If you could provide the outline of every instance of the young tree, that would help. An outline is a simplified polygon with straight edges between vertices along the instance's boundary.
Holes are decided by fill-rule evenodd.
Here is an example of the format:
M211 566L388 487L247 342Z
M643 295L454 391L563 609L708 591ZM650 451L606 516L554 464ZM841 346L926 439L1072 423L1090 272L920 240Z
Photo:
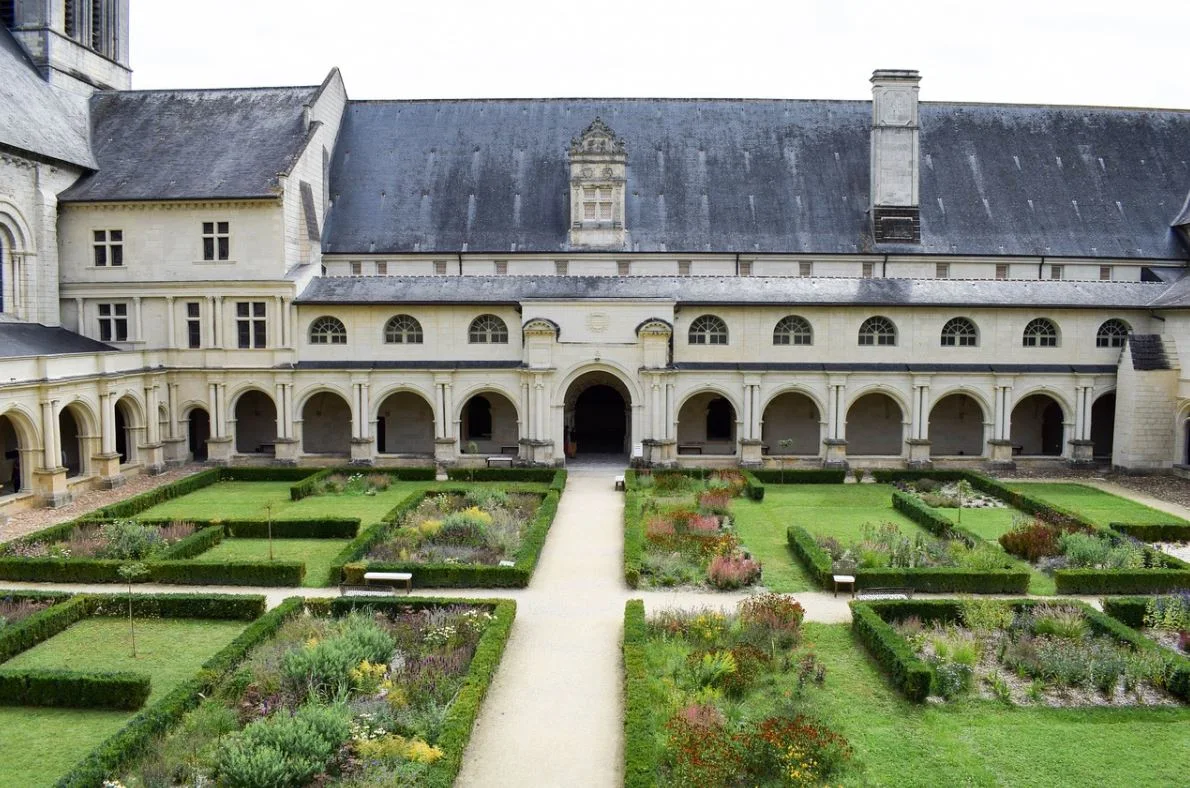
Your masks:
M137 562L121 564L117 570L121 577L125 579L128 584L128 603L131 645L131 657L136 658L135 628L133 614L133 598L132 585L134 581L148 574L148 570L144 563Z
M780 473L781 483L784 484L784 476L788 455L794 443L793 438L783 438L778 441L778 445L782 452L780 460Z

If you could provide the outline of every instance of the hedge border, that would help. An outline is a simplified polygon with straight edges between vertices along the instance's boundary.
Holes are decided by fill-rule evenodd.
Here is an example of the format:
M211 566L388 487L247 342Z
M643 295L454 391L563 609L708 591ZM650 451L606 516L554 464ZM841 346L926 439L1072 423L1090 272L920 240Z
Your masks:
M258 617L230 643L205 662L195 677L183 682L156 703L140 712L118 731L100 744L55 783L58 788L94 788L144 752L155 737L174 726L186 712L196 707L204 696L208 695L225 675L245 658L251 649L273 635L285 620L303 610L304 600L292 596L272 610ZM264 597L244 597L216 596L215 599L255 599L263 607Z
M315 494L315 489L319 482L334 474L345 474L350 475L359 473L388 475L395 481L435 481L437 473L436 468L423 466L391 468L382 468L359 466L334 466L319 470L309 469L311 472L300 478L299 482L290 488L290 501L298 501Z
M1133 524L1112 522L1108 525L1110 529L1146 542L1190 542L1190 523Z
M340 597L330 601L330 609L335 616L357 608L400 610L406 608L419 609L444 605L473 605L487 607L495 617L480 637L463 685L447 713L437 745L443 750L443 757L430 766L420 784L437 788L450 788L455 782L481 706L503 655L516 614L516 603L511 600L444 598L428 598L408 599L397 597Z
M645 552L644 499L643 493L633 484L628 484L626 478L623 520L623 562L624 580L628 587L634 589L639 587Z
M750 471L757 479L765 484L779 485L790 484L843 484L847 476L847 471L842 469L788 469L783 471L779 469L764 468Z
M923 702L928 695L933 679L933 671L928 664L915 655L911 647L876 610L871 603L851 603L852 627L854 633L885 673L893 686L912 702Z
M635 599L625 603L622 649L624 672L624 788L652 788L656 783L656 729L648 687L648 670L645 652L647 629L643 600Z
M52 669L30 669L26 670L0 670L0 705L10 706L124 710L136 710L143 706L151 691L151 678L148 674L128 671L100 672Z
M426 496L448 493L466 494L466 488L443 487L414 491L383 517L381 523L369 529L341 551L332 563L331 576L362 582L362 578L348 577L348 565L364 564L362 571L410 572L416 588L523 588L529 584L557 512L560 496L558 491L552 488L543 493L531 490L508 490L516 493L540 496L538 507L524 534L512 567L504 567L481 564L464 564L401 562L362 562L366 553L391 533L403 515L417 507Z
M447 469L447 480L455 482L514 482L547 484L560 492L565 485L568 474L567 469L541 468L468 468L455 467Z
M152 582L170 584L205 585L300 586L307 570L303 562L283 561L246 561L200 562L187 559L167 560L143 561L148 573L135 582ZM119 574L119 568L127 562L116 559L9 558L0 558L0 580L39 582L113 583L126 582Z

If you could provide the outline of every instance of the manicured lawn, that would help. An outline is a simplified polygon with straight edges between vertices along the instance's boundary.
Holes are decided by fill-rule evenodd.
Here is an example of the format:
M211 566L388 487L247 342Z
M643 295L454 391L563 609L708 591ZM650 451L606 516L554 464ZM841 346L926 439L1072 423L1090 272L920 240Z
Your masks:
M272 516L276 519L297 519L327 517L357 517L365 524L376 522L412 491L427 486L425 482L394 482L388 489L373 496L355 494L310 496L296 502L290 500L291 482L254 482L224 481L150 508L138 516L148 519L164 518L229 519L264 519L268 516L267 506L272 504Z
M152 690L148 703L154 703L184 679L191 678L206 661L242 631L247 624L237 621L146 619L136 621L137 658L130 656L127 619L105 617L84 620L3 664L3 668L58 668L148 672L152 678ZM8 707L0 707L0 765L0 787L51 786L61 775L138 712Z
M845 625L808 624L804 624L805 637L828 667L826 688L809 696L809 710L846 736L856 751L850 768L842 776L844 785L934 786L947 785L1018 785L1041 786L1092 785L1173 785L1186 783L1186 765L1190 763L1190 709L1036 709L1005 707L995 702L973 700L943 707L914 705L896 694Z
M1107 526L1114 522L1138 524L1153 523L1185 523L1182 518L1088 486L1070 483L1015 483L1007 485L1012 489L1038 499L1075 512L1101 526Z
M303 587L323 587L333 584L329 574L333 559L350 541L343 539L286 539L273 539L273 558L278 561L301 561L307 566ZM211 549L189 560L198 562L253 561L267 562L269 558L268 539L225 538L222 542Z

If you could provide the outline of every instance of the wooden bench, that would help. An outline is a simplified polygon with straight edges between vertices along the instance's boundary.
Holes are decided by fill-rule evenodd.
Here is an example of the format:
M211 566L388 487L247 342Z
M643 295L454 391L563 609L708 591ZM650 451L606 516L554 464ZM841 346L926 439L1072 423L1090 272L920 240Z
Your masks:
M892 587L885 588L869 588L863 589L858 592L858 600L863 601L896 600L908 600L913 598L914 591L912 588Z
M832 579L834 591L834 596L837 596L840 585L844 585L848 586L853 598L856 594L856 572L857 566L854 562L848 561L837 561L832 566Z
M614 490L625 490L625 475L618 475L614 477Z
M412 573L406 572L364 572L364 585L340 584L340 594L379 594L388 595L395 594L399 584L403 584L407 595L412 591Z
M511 468L513 463L513 456L501 455L499 456L490 456L486 458L487 467L506 467Z

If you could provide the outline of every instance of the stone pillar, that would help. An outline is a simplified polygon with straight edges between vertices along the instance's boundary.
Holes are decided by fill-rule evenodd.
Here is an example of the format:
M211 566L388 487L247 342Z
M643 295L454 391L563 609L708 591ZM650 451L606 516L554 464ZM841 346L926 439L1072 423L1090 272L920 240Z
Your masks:
M1068 464L1072 467L1084 467L1094 465L1094 445L1091 439L1091 413L1093 397L1093 388L1091 384L1076 384L1075 395L1075 419L1071 430L1072 438L1069 442L1070 448Z
M823 441L824 451L823 467L847 469L848 465L846 451L844 402L846 379L841 377L831 377L828 382L827 423L827 438Z
M111 489L123 485L126 479L120 471L120 457L116 450L115 417L116 397L114 393L101 391L99 397L100 405L101 453L93 457L93 471L99 478L99 486L104 489Z
M453 465L457 460L458 447L454 435L453 402L453 395L449 376L435 377L435 396L436 400L434 409L436 414L435 462L441 465Z
M928 380L920 379L914 381L911 406L912 410L909 437L906 441L908 452L908 464L910 468L928 468L932 466L930 448L931 444L928 438L928 421L930 406Z
M42 446L41 467L33 470L33 489L46 507L58 507L69 503L71 499L67 485L67 470L61 462L60 438L59 433L57 400L46 399L40 403L42 422ZM23 455L22 460L26 459L28 455Z
M759 387L752 379L745 379L743 390L743 418L741 426L742 436L740 440L740 464L744 467L759 467L763 464L762 447L757 424L759 417L757 413L758 403L758 391Z
M170 466L177 466L185 463L188 450L188 442L183 430L178 426L178 383L169 383L166 388L168 421L167 422L167 435L163 437L166 463Z
M288 347L287 327L287 322L285 319L285 299L281 296L276 296L273 322L275 323L274 329L271 333L276 339L277 346L283 348Z
M208 296L207 300L208 304L209 336L209 347L214 348L220 347L217 323L216 302L215 296Z
M175 299L171 296L165 297L167 322L166 333L166 340L163 346L166 348L173 348L178 346L176 335L175 320Z
M133 301L133 316L135 323L135 331L132 336L137 341L143 342L145 339L143 324L142 297L138 296L134 296Z
M366 382L358 381L353 383L353 400L352 404L353 418L353 436L351 440L351 457L350 464L370 466L374 463L374 443L371 435L370 422L370 385Z
M160 435L158 385L147 385L144 390L146 406L146 416L145 443L138 446L144 469L150 475L159 475L165 472L166 468L164 448Z
M280 465L296 465L300 454L300 443L296 437L293 408L293 383L282 381L275 383L275 402L278 418L274 462Z
M226 465L230 463L233 447L232 439L227 433L225 397L225 384L214 382L208 385L208 399L210 407L210 437L207 442L208 452L208 462L217 465Z
M994 412L993 439L988 441L988 468L1010 470L1015 468L1015 464L1011 437L1011 398L1012 384L1006 381L997 381L994 387Z

